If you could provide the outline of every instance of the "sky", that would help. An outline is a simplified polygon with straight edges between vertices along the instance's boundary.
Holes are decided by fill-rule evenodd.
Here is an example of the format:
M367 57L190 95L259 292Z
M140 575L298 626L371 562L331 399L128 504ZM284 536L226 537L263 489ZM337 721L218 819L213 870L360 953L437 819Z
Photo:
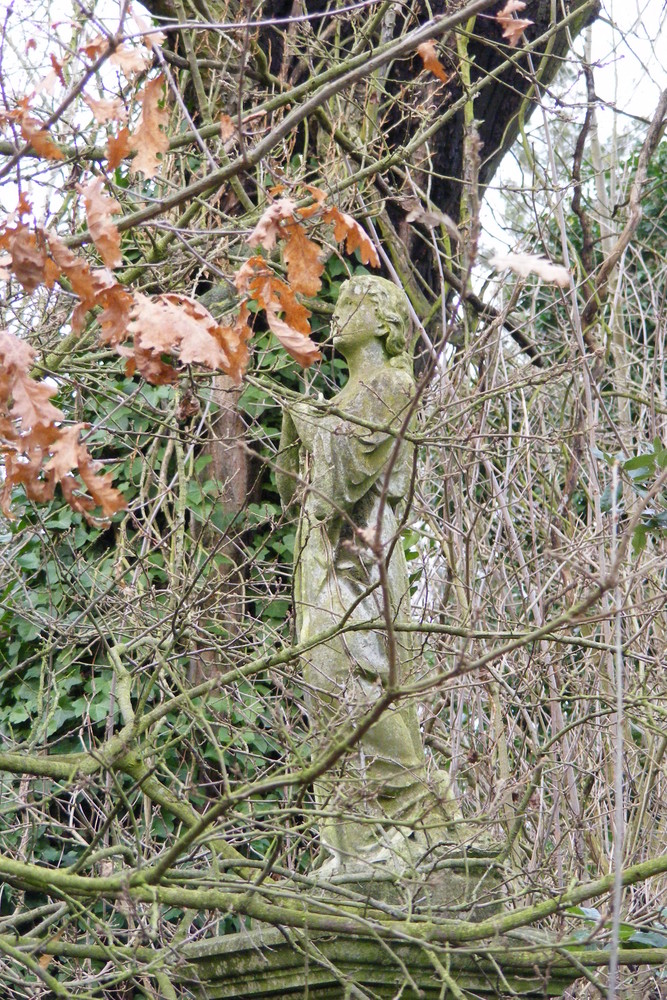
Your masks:
M663 0L603 0L601 15L590 30L591 54L596 93L601 102L596 112L601 145L613 148L613 143L629 135L640 141L655 110L660 93L667 85L667 6ZM509 192L529 182L519 167L515 153L510 152L505 158L486 196L482 211L483 248L490 252L516 249L516 234L505 229L503 222ZM585 113L585 93L575 59L570 62L577 71L578 81L565 89L566 109L556 112L552 101L546 99L547 119L554 124L563 115L576 129L582 125ZM543 118L538 108L530 120L528 132L540 165L546 164ZM575 42L574 52L580 55L585 52L586 36L584 31ZM562 180L566 181L572 157L564 166Z

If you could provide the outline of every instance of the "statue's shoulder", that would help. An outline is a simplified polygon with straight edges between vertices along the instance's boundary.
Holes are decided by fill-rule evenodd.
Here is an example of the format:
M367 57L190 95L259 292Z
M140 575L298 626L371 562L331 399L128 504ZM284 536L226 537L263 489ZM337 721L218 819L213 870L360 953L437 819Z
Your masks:
M399 366L387 365L380 371L371 375L365 382L369 392L393 411L398 412L409 402L414 395L415 389L415 382L412 375L405 366Z

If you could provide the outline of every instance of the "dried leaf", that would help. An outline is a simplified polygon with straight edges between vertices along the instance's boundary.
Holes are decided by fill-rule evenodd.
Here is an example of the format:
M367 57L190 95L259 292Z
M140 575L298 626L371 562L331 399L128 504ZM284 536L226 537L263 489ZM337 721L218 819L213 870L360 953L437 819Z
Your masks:
M32 205L25 192L21 192L18 202L16 210L17 215L20 217L27 214L32 214L33 209Z
M92 112L95 119L100 125L110 121L127 122L127 110L123 102L120 98L108 99L94 99L84 95L83 99Z
M256 256L247 261L237 273L235 283L240 293L254 299L260 307L265 310L268 326L288 352L302 366L307 367L322 356L317 347L310 339L309 311L297 301L291 288L284 282L273 274L262 257ZM284 313L281 319L279 312Z
M517 46L525 29L535 22L528 19L523 19L512 17L515 12L524 10L526 6L525 0L508 0L503 9L494 17L502 28L502 37L506 39L511 46Z
M220 117L220 130L221 138L226 142L236 137L236 128L232 119L228 114L222 114Z
M49 232L48 237L49 248L53 259L70 283L73 291L80 299L80 303L75 310L71 320L73 330L77 332L82 329L85 314L97 304L98 290L93 273L85 261L69 250L56 234Z
M318 245L308 238L302 225L295 222L289 222L284 225L284 234L287 241L284 250L284 258L287 265L288 280L293 290L305 295L314 296L319 292L322 284L320 277L324 270L324 265L320 262Z
M181 363L197 363L230 374L233 367L226 349L225 335L228 328L220 326L206 309L195 300L183 295L167 294L151 298L136 292L134 299L128 331L135 339L135 344L143 351L150 351L157 355L178 353ZM232 347L238 351L237 333ZM136 359L138 368L142 359Z
M48 160L57 161L65 159L64 153L58 148L50 137L48 131L42 127L38 121L26 114L22 117L21 124L21 132L25 141L29 142L37 156L42 157Z
M449 76L438 58L435 43L432 39L420 44L417 48L417 52L423 61L424 68L432 73L444 83L448 82Z
M131 135L127 128L122 128L116 137L112 136L108 137L106 151L108 167L112 170L116 168L124 158L125 158L132 152Z
M120 68L126 77L131 78L145 71L150 65L152 61L152 53L146 50L132 47L124 43L117 48L110 57L110 62L114 65Z
M56 87L59 83L59 78L57 73L52 69L46 73L46 75L39 80L34 89L33 96L44 94L51 96L54 94Z
M65 414L50 401L58 389L47 381L38 382L30 377L29 371L36 353L28 344L6 331L0 331L0 432L4 439L4 481L0 497L0 503L5 514L11 518L10 508L12 488L22 486L28 498L37 502L45 502L53 498L55 485L60 482L64 497L71 507L86 514L98 504L106 517L125 507L122 495L111 486L110 475L98 476L96 472L98 467L79 438L82 423L66 428L61 425ZM76 468L92 496L84 496L80 483L71 473Z
M286 219L292 219L296 208L295 204L290 198L286 197L276 201L265 210L257 224L246 240L250 246L262 245L268 252L272 250L278 238L283 236L282 222Z
M304 185L314 199L312 205L298 208L297 213L303 219L309 218L318 213L322 208L327 196L325 192L318 188L309 184Z
M127 339L131 310L134 301L132 294L125 290L121 285L114 281L105 291L99 293L100 304L104 304L104 310L96 317L101 329L100 338L101 342L115 346Z
M101 508L104 517L110 517L127 506L122 494L112 486L112 477L111 472L103 475L95 474L100 464L93 461L89 455L87 463L81 458L79 466L79 474L96 504Z
M271 310L284 312L286 322L294 329L306 336L310 335L311 330L309 322L310 311L297 300L291 288L271 271L262 257L256 256L244 263L235 276L235 282L238 292L256 301L259 307L267 311Z
M566 267L552 263L544 258L535 255L525 254L508 254L504 255L496 255L488 261L497 271L508 269L525 278L532 272L545 281L554 283L563 288L570 286L570 273Z
M79 441L80 431L87 426L81 422L61 430L57 440L50 447L51 457L44 465L45 470L53 472L57 482L65 476L79 467L81 445Z
M91 236L105 264L109 267L118 267L122 262L122 256L120 250L120 233L110 217L114 214L119 214L122 210L119 202L103 193L103 181L101 177L93 178L87 185L78 188L79 192L83 195L87 220Z
M0 411L12 421L21 420L21 434L25 433L40 425L47 426L64 418L62 412L50 402L51 397L58 391L53 385L44 381L39 384L28 375L35 356L34 350L22 340L7 331L0 331L0 371L2 375L0 401Z
M64 87L66 83L63 72L63 64L51 52L50 59L52 68L35 88L35 94L42 93L53 94L57 83Z
M323 217L324 221L334 225L334 237L339 242L346 241L346 250L350 254L359 249L363 264L369 264L374 267L380 267L379 257L375 248L369 237L360 225L352 216L341 212L333 206L325 211Z
M44 280L45 276L46 254L42 246L38 245L36 235L30 232L27 226L23 224L19 224L16 229L8 231L3 238L3 244L10 252L12 270L26 292L30 295Z
M152 24L134 10L132 10L131 16L139 31L145 33L142 40L144 44L147 48L158 48L164 43L166 36L164 32L154 29Z
M102 53L109 49L110 45L109 40L101 35L97 35L89 42L82 46L80 50L92 60L96 60Z
M6 330L0 330L0 361L7 372L16 371L28 371L32 365L36 353L30 345Z
M136 132L130 141L131 148L138 152L129 170L132 175L141 170L146 178L152 178L157 173L160 163L158 156L165 153L169 147L169 140L162 128L167 126L169 112L167 108L159 106L164 84L164 77L161 75L155 79L147 82L139 96L142 106L142 111Z
M247 365L249 356L248 344L253 332L249 324L250 314L246 305L242 304L238 315L233 324L220 326L221 334L229 360L229 369L228 373L236 382L240 382Z
M102 508L103 516L109 517L127 506L122 494L111 485L111 474L98 475L99 463L94 462L87 448L80 440L80 433L87 425L79 423L69 427L61 429L57 439L49 448L51 456L44 466L45 471L53 473L55 481L62 484L64 493L70 504L84 513L90 510L96 505ZM94 502L84 497L75 497L74 490L81 488L70 472L77 469Z
M55 56L54 54L50 54L50 59L52 66L53 70L56 74L62 86L66 86L66 83L62 69L63 65Z
M178 373L174 367L166 363L159 357L148 350L144 350L135 345L133 354L128 357L125 368L126 376L131 377L136 371L148 382L155 385L175 384L178 380ZM127 352L119 350L119 354Z
M53 385L44 381L39 383L30 378L27 374L20 373L16 377L12 388L13 404L10 411L11 418L20 418L22 422L21 427L22 431L32 430L38 425L47 425L63 419L63 413L50 402L51 397L56 394L57 390Z
M284 320L279 317L273 308L268 308L266 312L267 320L269 327L285 349L302 367L308 367L314 362L321 358L321 354L316 345L311 341L309 337L295 330Z

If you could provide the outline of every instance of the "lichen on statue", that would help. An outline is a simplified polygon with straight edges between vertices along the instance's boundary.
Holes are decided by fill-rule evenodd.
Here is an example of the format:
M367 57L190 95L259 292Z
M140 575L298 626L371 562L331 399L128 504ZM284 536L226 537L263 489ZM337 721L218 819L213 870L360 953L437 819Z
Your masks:
M302 654L301 663L315 753L362 721L386 688L392 659L398 689L420 678L422 666L412 632L393 628L410 621L409 576L400 537L402 511L411 491L414 450L404 435L411 422L415 386L409 353L410 319L405 293L380 277L362 276L344 282L332 320L333 345L348 363L349 380L329 406L305 398L285 410L276 481L284 504L302 502L295 549L294 589L297 641L304 644L342 622L341 632ZM326 871L356 870L385 861L399 871L415 864L439 842L456 839L452 802L443 773L429 767L424 753L415 701L405 698L392 705L316 784L320 839L329 857ZM378 560L370 543L378 530L386 569L383 594ZM387 607L393 627L387 628Z

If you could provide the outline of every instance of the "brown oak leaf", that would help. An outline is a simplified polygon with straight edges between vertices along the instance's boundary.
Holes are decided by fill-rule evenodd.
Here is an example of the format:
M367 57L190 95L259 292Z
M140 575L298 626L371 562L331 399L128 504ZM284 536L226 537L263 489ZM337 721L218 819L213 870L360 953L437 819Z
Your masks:
M380 266L379 256L369 237L361 226L352 216L342 212L333 206L325 211L323 217L324 221L334 225L334 237L339 242L345 240L346 250L350 255L358 248L363 263L376 267Z
M309 337L295 330L283 319L279 317L275 308L271 307L265 311L269 327L285 349L302 367L308 367L314 362L321 358L321 352Z
M30 232L27 226L21 223L15 229L6 231L2 238L2 245L8 249L11 256L11 267L16 277L26 292L30 294L44 281L46 272L46 254L43 247L39 245L35 234Z
M502 28L502 37L506 39L511 46L517 46L525 29L534 23L532 20L512 17L514 13L525 9L526 3L522 0L508 0L503 9L494 16L496 20Z
M21 121L21 131L24 139L29 142L37 156L41 157L48 160L57 161L65 159L64 153L58 148L50 137L48 131L42 127L37 120L26 114Z
M98 289L92 272L85 260L76 256L62 241L55 233L48 233L49 249L54 260L60 270L69 281L73 292L80 300L71 318L71 324L74 332L78 332L82 329L86 313L97 304Z
M28 371L32 365L36 352L30 345L7 330L0 330L0 362L5 371Z
M182 363L200 363L212 369L230 373L230 364L224 343L224 330L201 304L184 295L166 294L152 298L135 292L128 330L140 350L160 354L178 354Z
M276 242L283 234L282 224L284 220L293 218L296 206L292 199L285 197L276 201L265 210L255 227L248 236L247 241L250 246L262 245L268 252L272 250Z
M150 65L152 61L152 53L144 49L135 48L125 43L117 48L110 57L110 62L114 65L120 68L126 77L131 78L145 71Z
M164 83L164 75L146 83L139 96L142 106L142 113L135 133L130 140L131 149L136 151L136 156L130 169L131 175L141 171L146 178L152 178L158 171L160 163L158 156L165 154L169 147L169 140L164 129L168 123L169 113L167 107L160 107Z
M111 218L112 214L119 214L122 210L118 201L105 195L103 191L103 181L101 177L97 177L88 182L85 186L78 186L79 192L83 195L87 220L91 236L105 264L109 267L118 267L122 262L122 256L120 250L120 233Z
M94 99L84 95L83 99L92 112L95 119L99 124L104 124L110 121L126 122L128 113L123 101L119 98L107 99Z
M309 218L318 213L322 208L327 196L325 192L313 185L307 184L305 186L314 199L311 205L298 208L298 215L303 219Z
M450 78L437 56L435 42L432 40L428 40L417 46L417 52L423 61L424 68L432 73L445 84Z
M79 467L81 445L79 441L80 431L88 425L78 423L61 429L57 439L50 447L51 456L44 466L46 471L53 471L56 481L60 481L65 476Z
M96 317L101 329L100 338L101 342L115 346L127 339L133 298L132 294L114 280L106 289L98 294L98 302L104 306L103 311Z
M81 47L80 51L87 55L91 60L95 60L110 47L110 41L101 35L97 35L87 43Z
M63 412L50 402L51 397L56 394L57 390L55 386L45 382L37 382L24 373L17 373L12 388L13 405L10 411L11 418L21 418L21 431L28 431L39 425L49 425L54 421L63 420Z
M121 162L125 158L132 152L131 135L128 128L123 128L119 131L117 136L109 136L106 148L107 161L109 169L114 170Z
M79 473L92 498L101 509L104 517L110 517L117 512L126 508L127 504L122 494L112 486L112 473L98 474L96 470L100 468L99 463L95 462L89 457L85 462L81 456L79 467Z
M287 265L287 273L289 282L293 290L305 295L314 296L319 292L322 284L320 277L324 270L324 266L319 259L319 246L307 237L304 227L297 222L289 222L284 224L284 233L286 240L284 251L284 258Z

